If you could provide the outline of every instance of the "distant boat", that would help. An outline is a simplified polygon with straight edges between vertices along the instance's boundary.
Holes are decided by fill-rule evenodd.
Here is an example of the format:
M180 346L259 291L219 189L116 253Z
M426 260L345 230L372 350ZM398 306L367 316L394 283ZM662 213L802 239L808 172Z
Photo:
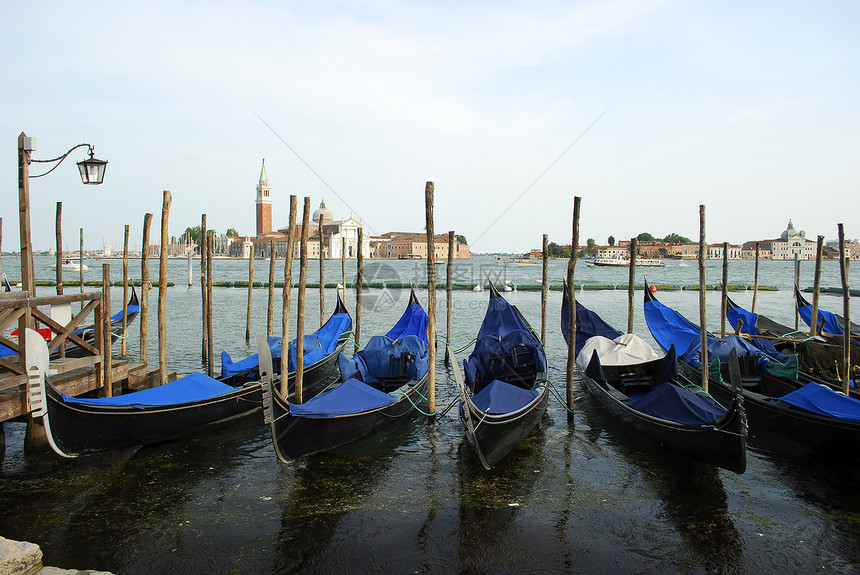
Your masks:
M598 258L593 261L593 265L601 267L629 267L629 259L615 258ZM634 261L636 266L645 267L664 267L666 263L662 260L650 258L638 258Z
M64 259L61 265L62 269L67 270L80 271L82 268L84 271L88 270L88 266L85 264L79 264L81 262L70 259ZM56 269L56 263L49 264L51 269Z

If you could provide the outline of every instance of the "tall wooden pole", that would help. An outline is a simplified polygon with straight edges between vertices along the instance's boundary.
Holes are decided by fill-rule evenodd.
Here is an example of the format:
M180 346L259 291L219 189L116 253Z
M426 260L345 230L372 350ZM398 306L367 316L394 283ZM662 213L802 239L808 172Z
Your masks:
M103 332L102 362L104 391L107 397L113 397L111 370L112 372L112 327L111 323L110 276L110 264L103 264L102 292L103 324L102 328Z
M62 266L63 262L62 231L62 202L57 202L56 207L56 289L57 295L63 295L63 270ZM65 346L60 346L61 353L63 351Z
M295 230L296 226L297 200L296 195L290 195L290 209L287 244L287 251L285 259L284 277L282 321L282 350L286 349L286 352L282 351L281 379L281 393L284 398L288 397L288 383L289 359L288 354L289 340L289 321L291 302L292 267L293 259Z
M254 270L254 245L252 244L249 254L249 267L247 303L246 326L246 330L245 337L246 341L250 341L250 331L252 307L253 282Z
M845 252L845 242L843 224L839 222L838 230L840 269L843 293L843 313L844 321L843 330L844 334L843 345L843 367L842 371L843 379L842 391L844 395L849 396L850 383L852 374L851 365L850 296L848 277L850 259Z
M346 302L346 249L347 247L346 238L345 236L341 238L341 252L342 274L342 283L341 281L342 289L342 300L345 306Z
M756 304L758 287L759 283L759 272L760 250L760 242L756 242L755 260L754 275L754 280L753 297L751 311L755 313L755 308Z
M149 292L151 288L149 268L149 262L150 230L153 214L151 213L146 213L144 219L142 241L141 266L141 279L140 318L140 360L143 365L148 365L147 343L148 331L148 308Z
M448 353L451 343L451 328L452 310L453 304L452 300L453 266L455 243L455 231L449 231L448 236L448 251L446 273L446 337L445 356L444 360L446 367L450 362L449 353Z
M709 370L707 340L706 307L706 286L705 263L705 252L706 248L705 237L705 206L700 204L700 231L698 260L699 266L699 308L701 340L701 387L703 391L708 392L708 376Z
M83 228L80 228L79 249L79 273L80 293L84 293L84 266L83 262L84 258L84 237ZM84 304L82 301L81 305L83 309Z
M798 290L799 289L800 275L800 258L799 253L795 253L794 256L795 271L794 278L794 284ZM799 331L799 315L796 305L795 308L795 331Z
M201 238L200 242L201 268L201 300L202 322L201 355L203 360L206 361L206 356L208 349L207 335L208 337L207 320L207 252L208 248L207 235L207 215L202 213L201 220Z
M171 193L165 189L163 193L163 203L161 225L161 239L159 273L158 314L159 369L161 383L167 383L168 379L167 354L166 321L167 263L168 224L169 218L169 211L172 199Z
M28 292L30 297L35 297L34 263L31 242L29 188L29 174L30 152L25 149L25 141L26 135L22 132L18 138L18 181L19 203L19 224L20 240L22 287ZM33 327L33 319L28 313L21 317L26 322L25 327ZM24 330L22 326L19 331L22 340L24 339ZM24 359L22 355L20 364L24 365ZM24 346L22 341L20 349L24 350Z
M325 247L323 235L323 218L321 213L318 224L319 244L319 286L320 326L324 325L325 319L324 271L324 253Z
M574 283L576 262L579 240L579 226L581 197L574 197L571 247L570 252L570 258L567 269L567 276L568 292L570 309L568 327L569 338L566 371L566 397L568 412L568 421L572 422L573 418L574 400L573 384L576 355L575 349L576 333L576 305Z
M823 254L823 246L824 236L820 235L817 238L817 245L815 271L812 307L812 311L809 335L814 337L817 333L820 287L820 278Z
M208 248L207 253L206 272L207 284L206 288L207 292L207 318L206 322L207 328L207 358L208 376L214 377L214 356L213 315L213 295L212 291L213 277L212 264L214 249L214 237L210 236L207 239Z
M124 232L123 267L123 294L122 307L123 311L122 322L121 356L125 358L127 350L126 342L128 322L128 311L127 307L129 286L128 275L129 234L130 229L129 225L124 225Z
M543 234L542 239L542 273L541 306L541 341L544 346L546 345L546 331L547 321L546 314L547 310L548 292L548 234Z
M187 242L185 247L186 251L187 261L187 280L188 286L190 289L193 285L193 276L192 259L192 255L191 251L187 249Z
M308 239L310 224L310 197L304 197L300 252L300 270L298 291L297 314L296 360L295 391L295 400L298 404L303 402L303 395L304 347L303 340L305 324L305 295L307 278L308 250Z
M356 305L355 342L355 351L359 351L360 343L361 313L363 274L363 227L359 227L358 232L357 261L356 290Z
M629 253L628 293L628 316L627 333L633 333L634 313L635 279L635 264L638 250L637 243L637 238L630 238Z
M275 240L271 238L269 245L270 257L269 266L268 289L267 325L267 338L273 335L274 308L275 282Z
M428 412L435 415L435 372L436 350L436 280L435 257L434 210L434 184L431 180L425 184L425 210L427 254L428 300L428 315L427 336L429 344L428 355Z
M727 302L728 262L728 256L729 246L728 242L723 242L723 264L722 268L721 315L720 328L721 338L726 336L726 318Z

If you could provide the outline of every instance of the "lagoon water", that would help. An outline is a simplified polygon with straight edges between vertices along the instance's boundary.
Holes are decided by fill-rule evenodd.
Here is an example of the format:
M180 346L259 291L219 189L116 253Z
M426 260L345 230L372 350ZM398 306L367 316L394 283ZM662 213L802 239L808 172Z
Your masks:
M464 441L452 404L457 397L441 355L437 370L437 404L440 414L433 420L419 415L376 436L323 455L282 465L276 459L260 414L212 432L157 446L64 460L53 454L23 450L24 423L5 423L5 451L0 462L0 536L39 543L48 565L109 570L118 573L563 573L648 573L859 572L860 503L858 460L837 461L813 454L793 459L750 443L748 470L742 475L691 463L660 452L617 426L576 380L573 424L559 400L553 398L540 428L495 469L485 472ZM202 369L200 279L187 288L187 261L170 259L167 277L177 285L168 289L168 368L181 374ZM213 288L215 347L239 358L255 351L244 340L247 288ZM757 311L785 324L793 324L793 262L761 262L760 283L778 288L757 294ZM365 289L362 313L362 339L385 330L398 318L408 299L407 289ZM486 257L455 265L455 283L474 284L491 277L496 283L539 284L541 267L503 267ZM454 291L451 344L459 348L475 337L489 294ZM546 346L553 388L563 397L566 350L559 330L560 291L549 295ZM367 260L364 281L376 283L424 283L426 262ZM578 291L577 299L620 329L626 328L627 291ZM697 285L697 261L636 270L638 284ZM589 268L578 263L575 283L627 285L627 269ZM697 323L697 291L662 291L657 296ZM540 292L514 291L505 294L540 331ZM214 281L247 281L248 261L214 261ZM265 331L268 289L253 289L252 333ZM729 283L753 285L753 262L730 262ZM121 279L122 260L88 261L87 281L101 279L101 263L110 263L112 279ZM149 359L157 361L156 293L150 295ZM318 289L307 290L306 325L313 330L319 322ZM653 344L642 314L642 291L636 293L634 331ZM707 292L708 323L719 329L720 292ZM837 262L824 262L822 286L841 286ZM37 279L53 280L52 258L36 258ZM445 293L437 293L437 335L445 334ZM568 262L559 259L550 263L551 284L561 284ZM326 261L325 282L341 282L341 262ZM138 361L137 322L127 339L129 361ZM707 284L720 283L722 262L707 262ZM842 297L822 295L821 308L841 313ZM17 260L4 256L1 269L13 280L19 277ZM800 285L811 286L815 262L802 262ZM268 261L255 261L255 281L268 281ZM280 329L281 289L275 289L275 332ZM752 291L731 293L736 303L750 307ZM334 307L335 289L326 289L326 318ZM111 288L113 310L120 309L122 288ZM140 279L140 260L131 260L130 278ZM308 282L318 281L317 262L310 263ZM353 282L356 262L347 262L347 282ZM860 285L860 266L854 266L851 285ZM278 262L275 281L283 281L283 262ZM350 289L346 304L353 311L356 299ZM150 260L151 274L157 276L157 260ZM436 272L444 280L444 264Z

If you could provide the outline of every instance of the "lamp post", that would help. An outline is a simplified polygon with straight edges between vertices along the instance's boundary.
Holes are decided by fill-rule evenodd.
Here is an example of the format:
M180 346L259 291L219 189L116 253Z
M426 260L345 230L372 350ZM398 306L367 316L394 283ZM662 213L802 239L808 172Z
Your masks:
M52 172L75 149L86 146L89 152L89 158L77 163L83 184L97 185L103 182L105 167L108 162L93 157L93 146L85 143L76 145L63 155L49 160L32 159L31 155L36 149L36 137L27 137L23 131L18 138L18 179L21 264L22 287L27 291L32 298L35 294L35 287L33 253L31 242L29 195L29 182L30 178L42 177ZM54 163L53 167L43 173L31 176L29 172L29 165L34 162L39 163Z

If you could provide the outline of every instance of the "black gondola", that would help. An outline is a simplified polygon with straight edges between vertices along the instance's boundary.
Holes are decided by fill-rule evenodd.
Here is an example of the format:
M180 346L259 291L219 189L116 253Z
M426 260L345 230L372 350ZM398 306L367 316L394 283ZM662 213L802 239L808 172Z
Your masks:
M746 419L739 381L733 381L733 390L728 409L703 392L694 382L678 373L674 346L662 357L650 345L635 334L622 334L607 324L595 313L576 301L576 363L580 368L586 388L609 413L666 450L738 473L744 473L746 466ZM565 285L562 303L561 324L564 339L568 342L569 296Z
M475 449L483 466L488 470L502 459L535 429L546 410L549 391L547 385L547 362L543 346L519 310L504 299L490 281L490 299L486 314L478 333L474 350L464 362L465 381L455 356L449 351L456 380L460 393L460 417L468 441Z
M740 356L744 403L752 437L780 451L800 452L809 450L828 451L837 450L855 457L860 447L860 401L840 394L827 387L814 382L803 384L780 375L780 363L769 360L763 352L739 336L730 335L722 340L708 333L708 357L714 360L709 368L709 391L719 402L731 401L732 388L724 381L728 349L734 348ZM664 350L674 346L685 351L680 354L680 369L693 380L701 375L700 328L672 309L659 302L645 284L645 316L649 329L657 342ZM790 446L778 440L781 435L795 443Z
M826 311L818 308L818 328L815 332L823 335L834 336L843 336L846 323L844 317L835 313ZM807 325L811 327L812 319L812 305L802 295L797 285L794 286L797 312ZM849 329L852 338L860 337L860 325L849 322Z
M258 346L263 385L264 420L270 427L277 457L282 462L327 451L368 436L413 412L414 406L426 405L428 382L428 344L426 330L428 317L412 291L406 310L394 327L384 336L372 336L365 347L349 358L341 353L338 363L341 377L330 389L303 403L291 403L279 390L265 341L259 337Z
M57 453L66 457L73 457L83 453L138 446L164 441L251 414L262 408L262 391L259 379L246 379L240 384L236 378L219 380L200 373L192 373L176 380L156 387L109 398L74 398L61 393L46 378L42 378L41 385L30 389L30 397L34 407L34 416L43 418L49 442ZM322 356L309 365L305 373L309 393L317 392L330 383L336 369L336 358L345 345L352 321L339 297L335 311L323 327L315 334L322 347L306 349ZM294 350L295 342L291 342L289 349ZM28 336L28 355L31 344Z

